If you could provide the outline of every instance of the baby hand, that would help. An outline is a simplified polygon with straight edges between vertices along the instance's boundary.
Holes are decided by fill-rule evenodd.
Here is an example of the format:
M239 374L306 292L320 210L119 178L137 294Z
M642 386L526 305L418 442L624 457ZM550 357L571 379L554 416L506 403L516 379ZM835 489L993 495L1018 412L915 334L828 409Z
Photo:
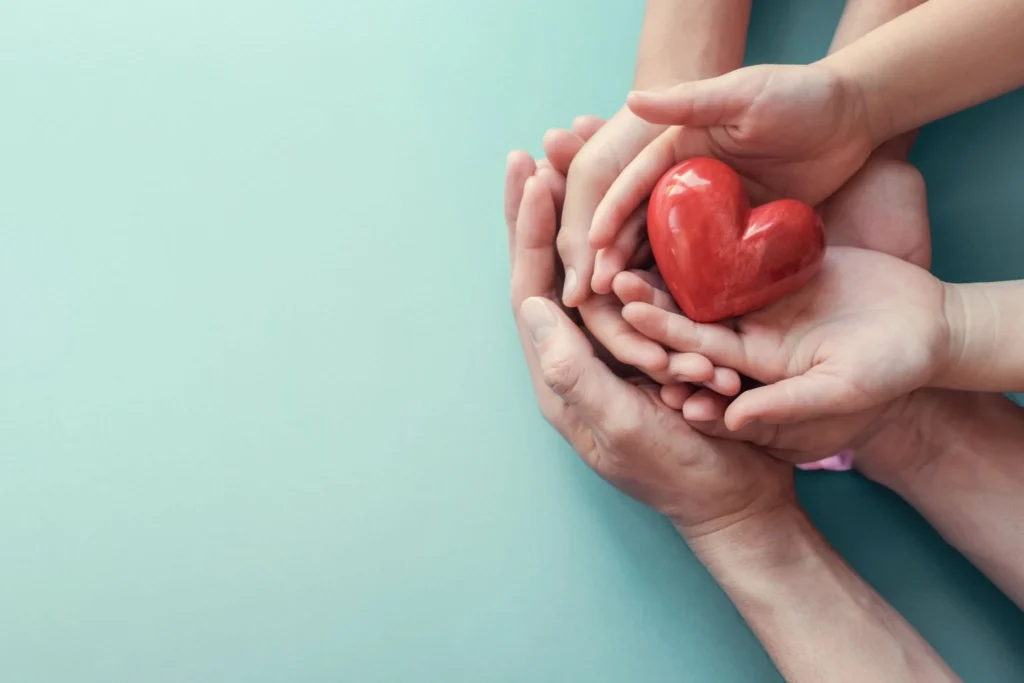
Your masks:
M741 394L727 407L723 421L730 430L737 431L755 420L774 425L862 411L883 404L926 384L942 370L950 355L950 330L946 315L946 286L926 270L881 253L854 248L838 247L828 249L821 273L803 289L736 321L735 329L722 324L700 324L647 303L628 303L621 314L637 331L673 350L703 355L716 366L725 366L765 384Z

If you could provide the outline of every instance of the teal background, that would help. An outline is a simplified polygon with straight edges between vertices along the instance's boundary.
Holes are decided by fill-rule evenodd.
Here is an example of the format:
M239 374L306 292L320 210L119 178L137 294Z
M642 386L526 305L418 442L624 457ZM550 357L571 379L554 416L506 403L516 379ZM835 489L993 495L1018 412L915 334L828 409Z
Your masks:
M344 0L105 0L6 0L0 7L0 679L12 683L342 681L770 681L779 676L729 603L666 523L594 477L539 418L509 315L501 199L505 153L513 146L539 152L542 132L582 113L612 114L629 85L643 4L537 0L497 3ZM1024 679L1024 616L899 501L853 474L800 476L802 497L831 542L972 682ZM938 274L956 280L1024 277L1021 184L1024 140L1018 131L1024 96L1019 92L926 128L914 153L929 182ZM748 61L808 61L824 53L841 8L840 2L761 2L755 5Z

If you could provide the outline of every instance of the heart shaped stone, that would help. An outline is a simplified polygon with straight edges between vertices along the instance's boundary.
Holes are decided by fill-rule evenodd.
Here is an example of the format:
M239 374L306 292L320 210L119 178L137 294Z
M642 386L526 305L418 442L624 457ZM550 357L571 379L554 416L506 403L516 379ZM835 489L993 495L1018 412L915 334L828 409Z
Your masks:
M694 158L676 165L661 178L652 193L648 209L648 232L654 258L671 294L687 317L698 322L714 322L752 312L802 287L818 272L824 255L825 241L822 221L811 206L795 200L782 199L752 209L738 174L723 162L708 158Z

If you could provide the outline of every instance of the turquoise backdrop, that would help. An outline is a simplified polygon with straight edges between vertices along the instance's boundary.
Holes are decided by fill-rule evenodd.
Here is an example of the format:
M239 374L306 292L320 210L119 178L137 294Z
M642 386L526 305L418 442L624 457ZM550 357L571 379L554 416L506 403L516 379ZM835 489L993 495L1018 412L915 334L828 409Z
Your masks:
M488 681L778 681L771 663L724 596L664 521L593 476L537 414L511 322L501 201L505 153L514 146L538 153L543 132L582 113L612 114L629 86L642 2L397 0L5 0L0 8L0 680L13 683ZM967 680L1001 682L1024 679L1024 616L899 500L854 475L801 476L802 497L829 539L937 648ZM1024 137L1018 132L1024 93L1017 93L927 128L914 153L929 181L938 274L956 280L1024 277ZM809 61L825 52L841 2L760 0L755 7L748 61Z

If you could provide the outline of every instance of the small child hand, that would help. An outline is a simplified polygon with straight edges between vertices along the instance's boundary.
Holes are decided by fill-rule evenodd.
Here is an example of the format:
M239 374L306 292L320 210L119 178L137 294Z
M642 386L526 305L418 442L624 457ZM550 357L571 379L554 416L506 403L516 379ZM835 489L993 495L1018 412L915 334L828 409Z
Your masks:
M740 394L726 409L724 421L729 430L738 431L754 420L775 425L867 410L925 385L941 371L949 356L950 333L945 310L946 286L925 270L885 254L854 248L835 247L828 250L821 273L801 290L761 310L738 319L734 330L724 324L700 324L646 302L631 301L623 308L623 317L640 333L680 353L700 353L717 366L729 367L766 385Z

